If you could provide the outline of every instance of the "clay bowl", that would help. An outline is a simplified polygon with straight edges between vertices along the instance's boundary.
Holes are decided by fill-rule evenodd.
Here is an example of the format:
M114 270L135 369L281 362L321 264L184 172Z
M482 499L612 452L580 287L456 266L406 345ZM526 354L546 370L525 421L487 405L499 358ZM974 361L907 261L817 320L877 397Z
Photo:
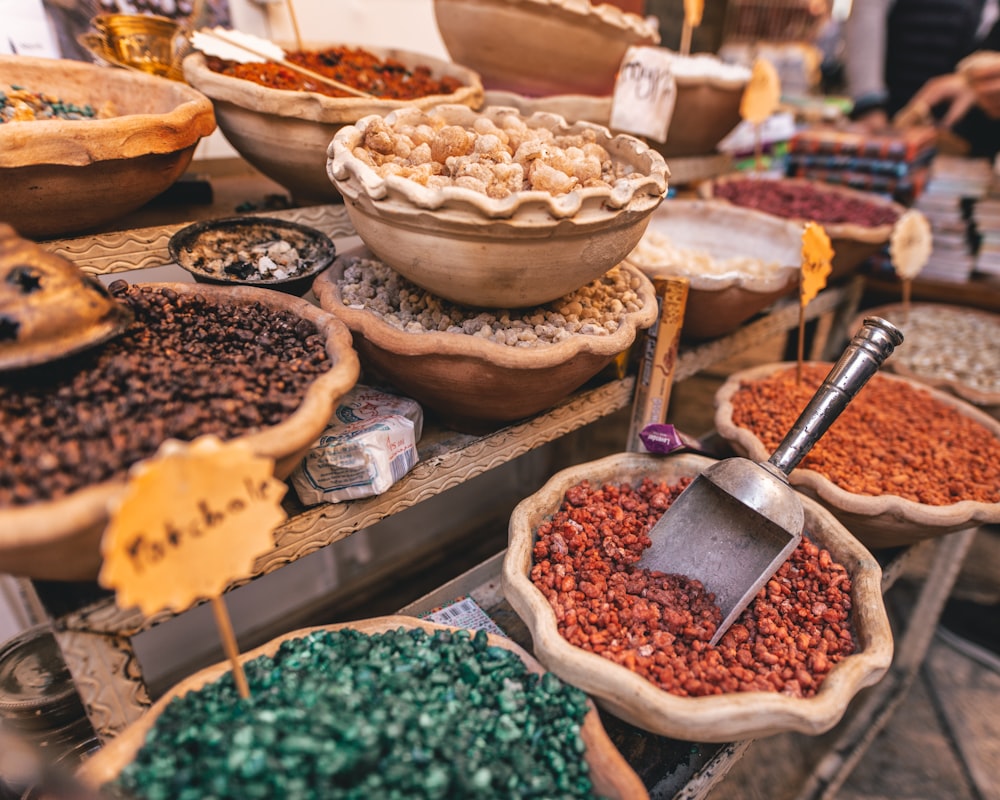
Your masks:
M266 289L273 289L300 296L309 290L317 274L330 265L335 257L335 246L332 240L319 230L297 223L274 218L246 216L197 222L174 233L168 242L168 251L176 263L191 274L196 282L235 286L250 286ZM285 277L263 277L258 269L262 257L273 243L283 243L292 246L297 256L287 267L292 272Z
M102 119L72 120L36 120L0 126L0 218L29 239L51 238L96 228L135 210L168 188L187 169L198 141L216 128L211 102L199 92L179 82L135 71L107 68L78 61L18 56L0 56L0 86L18 85L30 91L50 94L79 105L88 104L99 110L108 103L116 116Z
M212 100L219 126L226 138L244 159L265 175L286 188L299 204L339 202L339 194L326 176L327 149L334 135L343 127L372 114L386 114L394 109L407 106L426 108L443 103L453 103L476 107L482 103L483 89L479 76L467 68L426 55L392 48L364 47L367 51L383 59L392 58L409 67L427 66L434 77L452 76L463 82L463 88L449 95L433 95L407 101L356 97L331 97L320 93L274 89L212 71L201 52L190 53L182 62L185 79ZM336 45L306 42L304 50L318 50Z
M580 121L585 121L604 126L609 127L612 103L612 95L597 96L593 95L571 94L550 95L537 97L524 95L504 90L485 90L483 106L504 106L514 108L524 116L529 116L536 112L545 112L564 117L569 124Z
M829 236L834 251L833 268L828 280L833 281L854 273L864 261L880 252L889 242L894 223L889 223L870 226L846 222L825 222L821 219L806 219L791 213L774 215L802 223L813 221L819 222ZM837 201L858 202L892 212L897 219L905 212L905 208L890 200L871 193L804 178L777 178L778 185L816 194L823 200ZM750 179L746 174L733 173L702 184L702 191L705 195L729 202L722 195L719 189L720 185L730 182L740 182ZM758 210L773 213L753 205Z
M638 331L652 325L657 316L657 306L651 283L634 267L622 266L632 278L643 306L637 311L625 314L617 331L609 336L574 334L557 343L524 347L514 347L467 334L436 331L407 332L387 322L383 315L373 310L345 305L341 291L344 272L357 258L374 258L371 252L361 248L341 255L315 282L313 288L322 308L341 320L354 335L354 344L365 368L382 376L402 392L438 413L445 424L460 430L478 432L531 416L553 406L599 372L634 341Z
M688 454L659 457L646 454L622 453L571 467L554 475L542 488L519 503L510 517L509 544L502 567L503 593L531 632L535 655L549 670L594 696L598 705L638 728L676 739L703 742L726 742L790 731L819 734L835 725L859 690L878 681L890 665L894 646L881 592L881 570L875 558L821 505L804 497L805 530L816 544L825 548L852 576L852 623L858 650L838 663L827 675L818 692L812 698L797 698L773 692L737 692L701 697L681 697L665 691L623 666L570 644L557 630L556 616L546 597L530 582L536 528L560 508L566 490L587 479L592 485L629 482L636 486L646 476L673 484L682 477L698 475L713 460Z
M801 465L790 472L789 481L799 491L819 501L855 536L868 547L879 548L909 545L925 539L980 525L1000 522L1000 504L963 500L947 505L929 505L893 494L865 495L847 491L817 471ZM795 362L779 362L734 372L716 392L715 426L719 436L728 441L735 451L756 461L764 461L771 455L756 434L734 424L732 399L743 381L751 381L767 377L785 369L795 369ZM950 393L931 388L918 382L882 371L871 379L897 382L900 387L927 392L940 405L949 407L977 422L995 437L1000 438L1000 422ZM864 390L851 404L864 403ZM948 443L943 436L939 447L948 448ZM864 459L864 451L859 449L858 458Z
M1000 339L1000 314L959 306L934 303L910 303L908 309L902 302L865 310L852 324L851 330L859 329L864 316L876 315L887 319L904 331L906 347L896 351L884 367L899 375L947 391L996 417L1000 411L1000 350L995 346Z
M619 66L629 46L656 45L660 39L657 27L645 19L610 4L593 4L587 0L434 0L434 12L439 32L453 61L468 66L480 75L485 89L509 91L529 96L540 96L565 94L610 95L613 91Z
M94 580L100 568L99 542L108 519L108 504L121 494L125 485L124 478L85 487L58 500L0 509L0 572L48 580ZM348 330L335 318L302 299L278 292L248 287L226 287L183 283L145 284L166 287L180 294L200 294L224 304L248 305L258 303L275 310L288 310L314 323L326 338L326 349L333 362L331 369L317 378L308 388L299 407L282 423L237 437L251 446L256 454L275 459L275 476L286 478L325 427L338 399L355 385L360 369Z
M750 70L744 67L726 64L713 55L701 53L689 56L676 55L672 61L672 69L676 86L676 98L666 141L662 143L651 140L651 145L667 159L709 155L716 152L717 145L741 122L740 107L743 94L750 77Z
M793 292L797 286L800 261L802 226L793 222L715 201L669 199L654 212L639 247L625 259L653 279L659 276L682 276L690 281L681 337L687 340L703 340L727 334L780 298ZM670 259L666 251L655 246L662 236L680 253L700 254L702 258ZM727 262L733 265L731 269L720 269Z
M329 145L328 175L344 198L349 218L363 241L380 259L414 283L436 295L460 304L494 308L519 308L550 302L605 274L637 245L651 214L666 194L668 170L661 156L635 137L611 134L606 128L582 121L569 125L562 117L540 111L526 118L510 107L488 107L479 113L463 106L447 105L424 111L414 108L402 109L383 117L371 116L341 130ZM548 130L558 137L590 132L616 163L632 170L633 176L617 180L611 188L593 186L556 194L543 190L519 190L499 199L464 185L430 186L393 173L385 178L355 153L370 125L419 125L439 121L471 130L476 121L484 118L501 126L511 116L529 128Z
M155 703L150 710L83 764L78 773L84 784L95 790L116 777L135 757L165 707L175 698L197 690L229 673L232 668L227 661L199 671L177 684ZM649 797L642 782L614 746L604 729L596 708L591 706L580 729L580 735L585 747L583 755L590 767L590 775L597 795L615 800L640 800ZM353 622L298 630L279 637L262 646L240 655L240 662L245 663L261 656L273 656L283 642L300 638L314 631L332 631L349 628L371 635L401 628L419 628L429 632L457 629L405 616L386 616ZM516 653L531 671L540 674L546 671L532 656L506 637L488 634L490 644Z

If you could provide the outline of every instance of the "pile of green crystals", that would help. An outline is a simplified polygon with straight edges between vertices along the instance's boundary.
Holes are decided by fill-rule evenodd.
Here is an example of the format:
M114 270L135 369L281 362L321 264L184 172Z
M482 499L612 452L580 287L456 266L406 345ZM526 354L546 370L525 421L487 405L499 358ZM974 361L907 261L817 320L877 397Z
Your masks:
M30 91L20 86L10 85L8 90L0 89L0 122L54 119L75 120L95 118L96 112L92 106L74 104L50 94Z
M585 694L552 675L531 673L515 653L489 643L486 634L400 628L371 636L351 629L314 633L283 643L274 657L259 657L244 665L252 698L240 700L231 674L171 702L157 720L142 749L115 781L114 792L151 800L208 800L212 798L406 798L572 798L593 796L580 730L587 708Z

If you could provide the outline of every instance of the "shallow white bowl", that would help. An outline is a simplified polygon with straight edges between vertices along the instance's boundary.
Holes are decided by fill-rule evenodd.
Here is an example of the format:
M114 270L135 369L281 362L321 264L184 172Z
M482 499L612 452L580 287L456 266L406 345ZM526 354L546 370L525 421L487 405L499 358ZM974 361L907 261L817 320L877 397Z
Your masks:
M668 171L664 158L633 136L611 134L606 128L583 121L570 125L557 115L539 111L525 118L514 108L490 107L478 112L462 106L446 105L425 111L417 108L400 109L386 116L386 121L420 124L435 116L469 129L480 116L495 120L514 113L530 127L548 129L560 136L590 129L614 160L631 165L640 176L606 188L582 188L560 195L538 190L517 192L499 200L484 193L460 186L430 187L394 174L384 178L353 153L363 139L365 128L380 117L367 117L339 131L330 144L328 166L330 178L345 200L347 213L362 240L380 259L413 282L439 296L460 304L498 308L516 308L547 303L575 290L608 271L631 251L642 235L650 215L666 195Z
M690 281L681 337L690 340L713 338L728 333L781 297L792 293L797 286L800 261L802 225L718 201L668 199L652 214L645 235L655 232L667 237L676 249L706 253L714 261L736 258L751 258L777 266L760 275L738 270L716 273L695 272L683 265L667 263L652 263L635 252L625 260L636 266L652 279L658 276L682 276Z

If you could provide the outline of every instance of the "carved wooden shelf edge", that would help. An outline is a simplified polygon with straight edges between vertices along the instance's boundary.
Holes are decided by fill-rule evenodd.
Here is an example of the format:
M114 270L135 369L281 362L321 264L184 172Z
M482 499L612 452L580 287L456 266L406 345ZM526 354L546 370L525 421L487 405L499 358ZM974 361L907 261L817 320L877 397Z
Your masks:
M169 226L142 228L74 238L42 242L41 246L70 260L86 273L94 275L117 273L160 266L172 263L167 247L170 237L188 223ZM319 229L332 238L357 235L342 205L322 205L265 212L260 214L300 223Z

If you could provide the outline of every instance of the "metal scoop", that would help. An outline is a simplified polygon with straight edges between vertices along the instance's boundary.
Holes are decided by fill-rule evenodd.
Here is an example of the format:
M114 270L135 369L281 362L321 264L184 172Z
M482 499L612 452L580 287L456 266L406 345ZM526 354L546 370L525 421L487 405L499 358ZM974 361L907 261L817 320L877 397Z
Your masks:
M880 317L868 317L771 457L765 463L737 457L722 460L706 468L681 494L650 531L651 545L643 554L637 566L666 573L680 574L701 582L715 597L723 619L712 639L714 646L801 540L805 516L799 496L787 481L787 475L802 459L903 339L901 331Z

